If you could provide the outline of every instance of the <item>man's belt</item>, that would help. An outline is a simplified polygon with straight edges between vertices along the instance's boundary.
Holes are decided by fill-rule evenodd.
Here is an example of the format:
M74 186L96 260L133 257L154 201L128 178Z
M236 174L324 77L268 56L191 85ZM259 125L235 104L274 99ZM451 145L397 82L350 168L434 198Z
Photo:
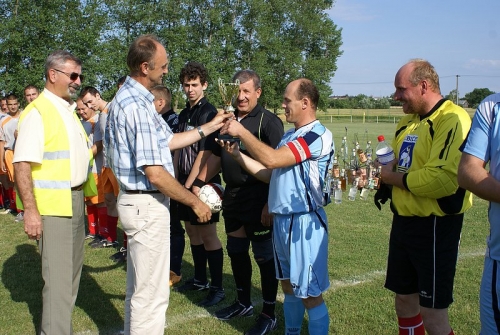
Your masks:
M158 190L126 190L125 193L130 194L157 194L162 193Z
M73 187L71 187L71 191L79 191L83 189L83 184L81 184L81 185Z

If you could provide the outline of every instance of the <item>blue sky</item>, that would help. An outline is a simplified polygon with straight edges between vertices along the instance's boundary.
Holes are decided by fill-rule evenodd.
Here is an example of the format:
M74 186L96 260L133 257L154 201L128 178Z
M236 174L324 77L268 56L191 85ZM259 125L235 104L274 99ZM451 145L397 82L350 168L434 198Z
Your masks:
M393 79L398 69L412 58L423 58L429 60L435 67L440 77L441 93L446 96L451 90L455 89L458 75L458 86L460 98L475 88L488 88L495 92L500 92L500 0L422 0L416 1L372 0L337 0L328 12L334 23L342 29L343 53L337 61L337 70L330 83L335 95L350 95L365 94L371 96L388 96L394 92Z

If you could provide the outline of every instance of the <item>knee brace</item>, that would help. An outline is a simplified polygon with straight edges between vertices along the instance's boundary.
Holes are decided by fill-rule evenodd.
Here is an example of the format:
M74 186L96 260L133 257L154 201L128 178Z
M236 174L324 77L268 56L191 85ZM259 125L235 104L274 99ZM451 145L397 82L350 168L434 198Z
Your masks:
M234 254L244 253L248 253L250 242L247 238L239 238L231 236L227 236L227 243L226 247L228 254L229 257Z
M264 241L252 241L252 249L254 256L254 258L257 264L261 264L265 263L274 258L274 251L272 242L272 238Z

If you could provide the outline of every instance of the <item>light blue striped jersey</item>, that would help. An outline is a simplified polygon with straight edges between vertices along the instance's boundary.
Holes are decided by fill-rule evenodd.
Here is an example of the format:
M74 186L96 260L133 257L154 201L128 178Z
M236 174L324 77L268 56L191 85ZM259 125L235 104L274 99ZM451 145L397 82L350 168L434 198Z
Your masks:
M314 211L318 208L327 205L330 197L323 198L323 186L326 175L331 166L334 147L332 133L316 120L298 129L291 129L286 132L277 148L287 145L294 154L296 159L296 164L288 167L273 169L271 177L269 195L269 212L277 214L305 213Z
M482 101L478 107L474 116L471 127L463 152L474 156L489 164L490 173L496 180L500 180L500 92L489 96ZM500 204L495 202L490 202L489 210L490 234L487 240L488 249L486 254L493 259L500 260Z

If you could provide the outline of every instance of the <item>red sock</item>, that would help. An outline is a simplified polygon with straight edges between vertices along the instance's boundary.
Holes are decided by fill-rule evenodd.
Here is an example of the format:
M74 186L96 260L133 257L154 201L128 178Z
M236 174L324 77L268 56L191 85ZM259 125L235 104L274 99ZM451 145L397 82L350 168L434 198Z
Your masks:
M422 318L420 314L417 314L416 316L409 318L402 318L398 317L399 333L399 335L425 335L425 330Z
M90 234L95 236L96 235L98 231L97 224L97 206L95 205L87 205L87 217L89 233Z
M108 230L109 234L108 241L112 242L117 241L117 231L118 217L107 215L107 220Z
M9 188L9 193L10 205L10 209L17 212L16 201L16 194L14 188L15 187Z
M99 225L99 235L100 235L104 238L108 239L109 235L107 217L107 208L105 207L98 207L97 209Z
M127 236L124 232L123 235L123 246L126 250L128 244L127 241Z
M3 185L0 184L0 203L3 208L4 206L4 195L3 197L4 190Z
M450 331L449 335L455 335L453 330L451 328L451 333Z

